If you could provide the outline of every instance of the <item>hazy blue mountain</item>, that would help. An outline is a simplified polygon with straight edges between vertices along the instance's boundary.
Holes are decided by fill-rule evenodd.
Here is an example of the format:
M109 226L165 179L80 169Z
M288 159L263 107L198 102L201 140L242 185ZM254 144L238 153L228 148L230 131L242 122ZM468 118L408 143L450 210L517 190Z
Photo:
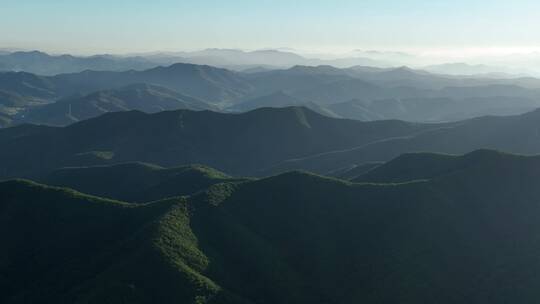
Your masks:
M302 106L310 109L320 114L332 117L338 116L331 111L320 105L313 102L308 101L293 97L290 95L282 91L277 92L263 96L254 98L250 100L244 101L233 106L228 108L228 110L235 111L240 111L242 112L254 110L260 108L268 107L279 108L295 106Z
M249 67L263 65L275 68L287 68L299 65L307 65L311 66L326 65L331 65L340 68L345 68L360 65L366 65L386 67L393 66L389 61L372 59L364 56L353 56L344 58L328 59L313 58L297 54L293 51L287 50L266 49L251 51L246 51L235 49L223 49L213 48L203 50L188 52L178 52L151 54L147 55L142 54L140 55L154 62L158 62L162 64L169 64L179 62L208 65L211 65L239 70Z
M84 96L67 98L56 102L39 107L32 108L24 112L19 118L19 122L63 126L75 122L95 117L105 113L112 112L136 110L148 113L154 113L162 111L185 109L192 110L217 110L216 107L192 97L186 96L166 88L158 86L145 84L134 84L122 88L98 91Z
M159 67L142 71L113 72L109 71L86 71L78 73L64 74L48 77L35 75L27 73L20 73L10 72L0 73L0 89L26 96L45 99L52 101L78 94L88 94L99 90L114 89L129 85L143 83L161 86L177 91L214 104L225 103L238 99L251 90L251 86L241 74L218 68L188 64L176 64L166 67Z
M534 110L540 106L540 99L536 100L532 98L518 97L479 97L475 98L471 97L463 99L453 99L449 97L445 97L435 98L427 97L425 98L415 98L368 100L360 100L356 99L346 102L327 105L326 108L339 117L362 120L366 121L373 120L396 119L409 121L430 122L438 122L462 120L485 115L498 115L500 116L522 114Z
M371 66L354 66L347 68L340 69L330 66L319 66L301 67L305 70L309 70L312 73L336 75L334 74L340 74L359 79L384 87L414 87L419 89L434 90L438 90L447 87L467 87L497 85L512 85L532 89L536 89L540 88L540 80L530 77L517 77L511 78L505 77L499 78L491 76L487 77L484 75L462 76L450 75L441 75L422 70L413 69L405 66L401 67L391 67L383 68Z
M326 104L344 102L353 99L362 99L369 100L393 98L437 98L444 97L460 99L474 97L508 97L539 98L540 91L535 89L540 87L540 81L526 78L514 79L493 79L453 78L410 69L405 67L395 69L391 68L386 69L367 67L356 67L345 69L340 69L329 66L319 66L315 67L303 66L296 66L286 70L277 70L250 74L246 75L254 86L257 95L265 95L282 90L295 97Z
M291 91L320 86L340 80L346 80L351 78L347 74L333 67L318 68L302 66L296 66L289 69L283 70L278 70L256 73L245 74L255 89L255 92L251 94L257 97L267 95L279 91L289 92Z
M57 95L57 89L54 81L47 77L34 75L34 74L23 72L0 72L0 90L6 91L12 94L17 94L21 96L43 99L48 100L54 99Z
M242 73L252 74L255 73L259 73L268 72L276 69L267 66L257 65L255 66L254 66L241 70Z
M379 86L363 80L353 78L342 81L338 81L291 92L292 95L301 98L311 99L324 105L328 105L345 102L355 99L376 100L395 98L417 98L430 95L430 91L423 90L411 87L404 87L390 88Z
M61 95L71 94L79 92L90 92L102 89L108 89L138 83L145 83L162 86L194 97L215 104L229 102L239 98L249 91L251 87L240 74L223 69L207 66L187 64L175 64L167 67L159 67L143 71L113 72L106 72L86 71L81 73L71 74L64 74L53 77L52 80L59 86Z
M81 72L85 70L105 70L109 71L136 70L141 70L151 68L158 65L142 57L125 57L106 55L98 55L86 57L80 57L69 55L51 55L37 51L20 51L12 53L0 54L0 70L9 71L20 71L32 73L40 75L53 75L67 73Z
M246 51L231 49L207 49L205 50L189 53L183 53L184 57L192 58L203 57L209 57L220 58L224 62L221 64L236 65L270 64L277 66L289 66L297 64L297 63L306 60L303 57L294 53L275 50L266 50Z
M481 64L469 64L461 62L454 63L447 63L429 66L422 68L433 73L452 75L461 76L478 76L482 77L503 78L513 78L524 77L523 73L520 70L503 67L492 66Z
M0 73L0 90L26 99L27 103L36 102L59 103L49 108L59 107L64 117L58 120L53 114L49 121L41 119L34 121L58 124L64 124L93 116L112 109L98 110L94 109L73 118L65 118L68 108L64 100L76 99L89 94L107 90L117 90L126 86L142 83L163 87L202 101L217 107L204 107L210 109L229 109L239 111L254 109L257 105L275 107L302 105L329 116L366 120L383 119L395 119L436 122L458 120L486 115L507 115L524 113L538 107L540 99L540 90L533 88L538 80L521 78L503 80L452 78L404 68L393 69L389 68L355 67L342 70L331 66L295 66L288 69L249 73L240 73L214 67L189 64L176 64L166 67L159 67L141 71L112 72L108 71L86 71L79 73L63 74L49 77L19 72ZM133 108L153 112L149 108L114 105L115 109ZM13 120L20 118L3 111ZM276 92L281 92L285 96L275 96ZM174 107L163 107L163 109L174 109Z

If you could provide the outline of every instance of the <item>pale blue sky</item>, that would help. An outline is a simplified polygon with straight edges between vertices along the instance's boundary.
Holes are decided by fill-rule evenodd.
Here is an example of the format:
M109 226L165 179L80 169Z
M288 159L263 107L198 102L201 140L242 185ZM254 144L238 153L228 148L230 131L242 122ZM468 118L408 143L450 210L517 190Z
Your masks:
M286 47L326 51L354 49L382 49L488 47L538 47L540 43L540 0L454 0L450 1L432 0L335 0L331 1L313 0L195 0L145 0L0 0L0 47L15 47L41 49L54 52L97 53L109 52L114 53L131 52L188 50L212 47L253 49L275 47Z

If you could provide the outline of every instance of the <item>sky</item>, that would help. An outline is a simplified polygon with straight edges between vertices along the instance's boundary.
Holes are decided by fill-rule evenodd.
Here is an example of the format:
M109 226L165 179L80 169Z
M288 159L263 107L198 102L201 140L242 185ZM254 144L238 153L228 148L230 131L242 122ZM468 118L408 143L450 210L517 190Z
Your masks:
M461 50L475 51L481 55L483 49L493 52L514 52L540 49L540 1L534 0L339 0L326 1L318 0L182 0L0 0L0 48L37 49L55 53L91 54L98 53L126 53L191 50L210 48L233 48L240 49L285 48L324 53L339 53L356 49L399 50L412 50L424 52L455 52Z

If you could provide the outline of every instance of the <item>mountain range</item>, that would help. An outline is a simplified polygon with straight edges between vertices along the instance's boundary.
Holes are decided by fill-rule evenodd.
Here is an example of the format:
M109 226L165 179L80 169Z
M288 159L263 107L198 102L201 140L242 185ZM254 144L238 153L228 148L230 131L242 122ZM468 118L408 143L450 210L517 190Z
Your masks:
M27 72L42 75L46 75L50 76L58 74L67 73L81 72L85 70L97 70L120 71L135 69L140 70L151 68L157 65L142 57L125 57L106 55L97 55L85 57L75 56L66 54L60 55L51 55L38 51L17 51L15 52L7 52L0 55L0 71L6 71Z
M348 59L310 59L285 50L246 51L210 49L203 51L112 56L52 56L38 52L0 52L0 90L0 303L207 303L211 304L350 303L537 303L540 295L537 285L540 215L540 79L507 75L441 75L429 71L454 69L489 70L486 66L453 65L428 67L424 70L383 64L384 58L405 59L408 54L356 51ZM372 66L352 65L363 60Z
M463 76L468 76L472 75L499 78L514 78L527 75L533 75L538 76L538 67L534 64L538 59L538 54L529 54L516 58L512 56L493 60L483 60L482 58L470 59L477 63L455 62L448 58L425 58L417 54L400 52L369 50L355 50L346 54L337 55L321 54L305 54L295 49L264 49L249 51L234 49L211 48L193 51L161 52L115 55L108 54L88 55L50 54L38 50L6 49L0 50L0 71L21 71L44 75L52 75L79 72L86 70L114 71L141 70L152 68L161 65L171 65L177 63L186 63L215 66L240 71L254 69L281 69L301 65L311 66L328 65L340 68L347 68L355 66L368 66L386 68L407 65L440 74Z
M340 169L360 166L365 163L387 161L404 153L425 151L458 154L485 148L496 149L513 153L532 154L540 153L540 141L538 135L540 110L512 116L489 116L448 123L429 124L411 123L394 120L367 122L327 117L303 107L263 108L240 114L227 114L208 111L179 110L149 114L135 111L110 113L60 128L26 125L0 130L0 142L5 147L0 152L0 177L40 177L56 168L70 166L108 165L126 162L146 162L168 167L197 163L213 167L233 175L261 176L297 169L327 174Z
M113 55L107 54L87 56L76 56L67 54L57 55L52 55L39 51L6 51L0 53L0 71L7 71L26 72L48 76L67 73L75 73L87 70L106 71L121 71L150 69L162 65L171 65L177 63L183 63L215 66L239 71L254 68L267 68L271 69L288 68L297 65L333 65L339 67L346 67L360 65L381 66L386 67L391 66L390 62L357 56L337 59L326 59L308 58L289 51L276 50L270 49L266 50L246 51L231 49L205 49L200 51L182 52L164 52L129 55Z
M481 78L463 78L437 75L407 68L387 69L368 67L359 67L340 69L329 66L296 66L289 69L242 73L214 67L189 64L175 64L167 67L159 67L141 71L90 71L52 76L40 76L23 72L10 72L0 73L0 108L5 126L27 123L64 125L111 111L138 110L150 113L160 110L189 109L209 109L214 111L233 112L247 111L262 107L304 106L328 116L368 121L386 119L396 119L420 122L440 122L455 121L487 115L507 115L520 114L531 111L540 106L540 81L532 78L499 79Z

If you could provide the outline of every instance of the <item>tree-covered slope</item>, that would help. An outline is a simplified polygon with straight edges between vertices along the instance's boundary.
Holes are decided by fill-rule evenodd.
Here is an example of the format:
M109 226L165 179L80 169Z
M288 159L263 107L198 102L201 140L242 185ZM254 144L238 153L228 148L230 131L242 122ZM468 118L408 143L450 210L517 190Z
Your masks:
M208 249L224 248L222 252L208 253L209 259L220 261L219 266L210 276L231 291L244 295L256 302L291 303L502 303L526 303L539 298L535 274L540 268L536 253L539 249L540 229L538 222L540 190L538 183L540 164L537 159L508 156L431 181L389 185L351 184L299 173L291 173L240 185L226 198L208 211L221 228L209 228L201 222L201 244ZM248 251L237 251L246 244L250 244ZM234 271L245 275L241 277L230 275ZM254 277L262 278L256 281L248 279Z
M42 302L96 303L125 301L136 303L366 303L531 303L540 298L536 279L540 266L537 256L540 238L540 163L537 158L494 153L491 160L422 181L388 184L355 184L305 173L293 172L254 181L218 184L188 199L176 199L144 205L127 205L86 196L66 190L13 181L0 184L0 225L11 229L1 229L6 246L0 264L10 283L3 293L3 302L12 303L26 299ZM36 274L19 265L29 262ZM49 261L50 268L36 267ZM31 253L48 252L34 257Z
M227 300L230 296L214 283L200 273L208 266L208 260L197 247L197 240L190 230L189 208L185 201L180 199L156 202L148 205L129 205L85 195L64 188L53 188L25 181L9 181L0 183L0 234L3 246L0 256L0 302L5 303L210 303L242 303L238 301Z

